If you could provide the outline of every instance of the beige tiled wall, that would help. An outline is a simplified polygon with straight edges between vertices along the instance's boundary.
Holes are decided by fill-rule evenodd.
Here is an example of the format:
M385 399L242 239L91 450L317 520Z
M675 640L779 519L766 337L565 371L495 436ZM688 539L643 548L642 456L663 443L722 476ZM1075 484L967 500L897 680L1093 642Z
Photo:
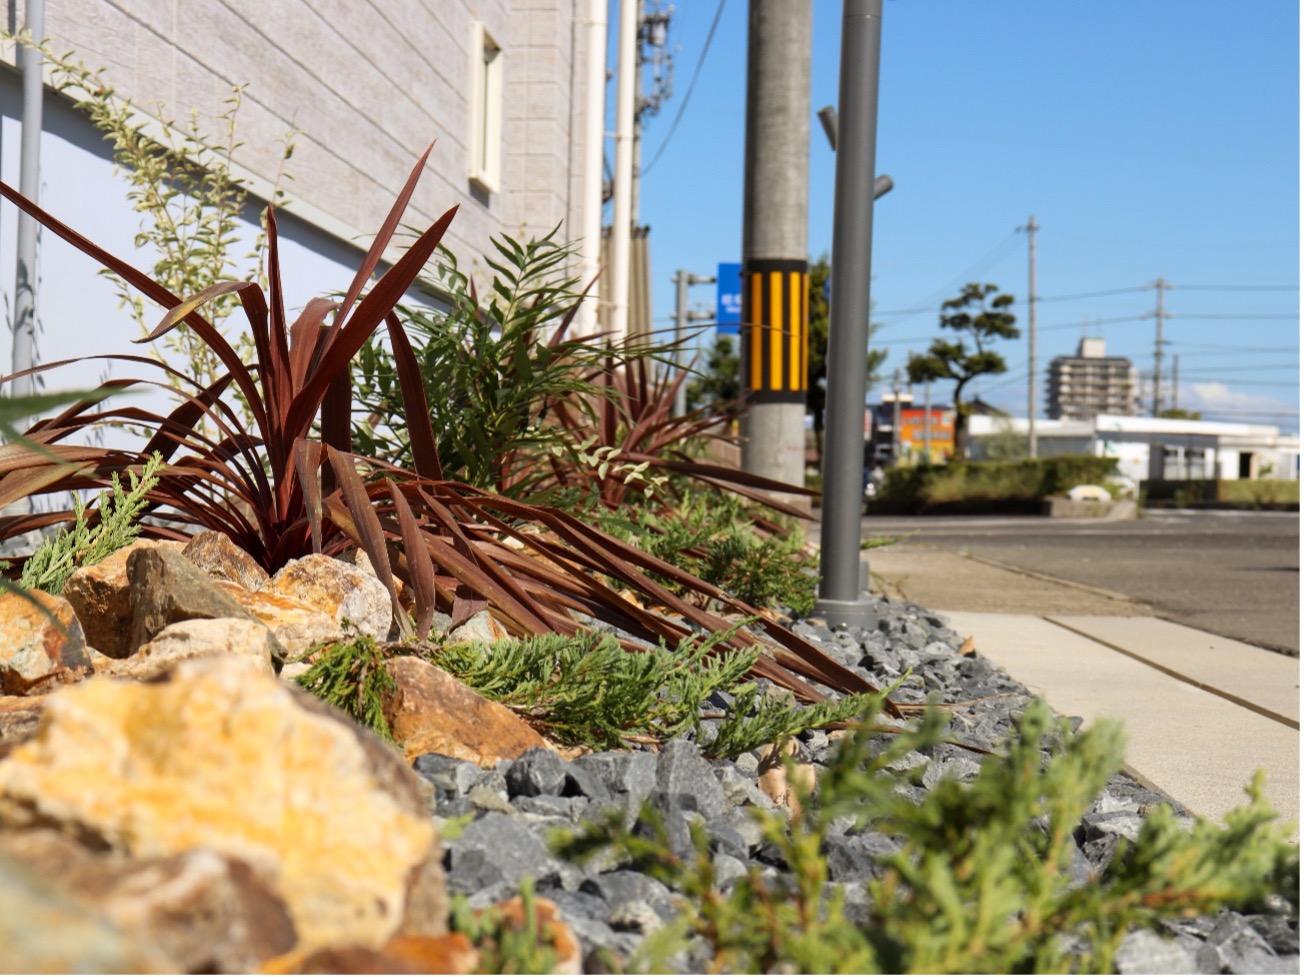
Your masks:
M139 107L152 114L186 115L192 108L211 119L234 84L247 85L240 115L238 163L264 179L272 179L279 165L280 142L292 128L299 131L287 189L335 233L374 233L420 152L434 139L435 149L409 211L408 222L431 221L455 203L461 208L445 242L465 260L486 252L491 233L541 234L561 222L563 237L574 239L581 229L580 174L583 122L582 40L574 22L575 0L46 0L46 32L56 50L72 50L88 67L105 68L107 81ZM493 194L473 194L466 179L471 25L478 18L505 50L503 190Z

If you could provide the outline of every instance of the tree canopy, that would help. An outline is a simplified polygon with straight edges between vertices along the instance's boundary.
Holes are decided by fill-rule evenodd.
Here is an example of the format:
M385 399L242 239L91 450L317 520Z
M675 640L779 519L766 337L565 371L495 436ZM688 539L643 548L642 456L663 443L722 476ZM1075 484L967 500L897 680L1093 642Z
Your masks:
M959 334L957 339L935 338L927 353L910 355L907 365L909 381L914 384L937 380L954 380L953 403L956 415L956 443L952 458L961 461L966 455L968 410L963 398L964 387L977 376L1003 373L1008 369L1004 357L990 347L997 341L1018 338L1020 334L1014 314L1008 311L1015 301L1012 295L1001 292L996 284L968 283L957 297L943 302L940 314L940 325Z

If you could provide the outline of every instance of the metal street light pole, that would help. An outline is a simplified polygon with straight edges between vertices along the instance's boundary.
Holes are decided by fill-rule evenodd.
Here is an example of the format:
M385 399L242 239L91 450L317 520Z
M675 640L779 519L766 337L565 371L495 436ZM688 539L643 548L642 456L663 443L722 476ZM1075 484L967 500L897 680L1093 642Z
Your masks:
M821 527L821 577L816 610L833 628L869 625L872 618L871 605L861 593L859 529L862 503L863 435L870 298L876 134L882 0L844 0L843 8L831 287L823 512Z

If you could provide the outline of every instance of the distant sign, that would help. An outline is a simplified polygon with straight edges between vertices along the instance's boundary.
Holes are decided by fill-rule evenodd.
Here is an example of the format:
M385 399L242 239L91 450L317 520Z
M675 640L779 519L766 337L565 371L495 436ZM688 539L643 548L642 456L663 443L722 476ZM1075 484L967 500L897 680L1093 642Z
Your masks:
M742 263L719 263L717 277L716 334L721 335L739 334L742 316Z

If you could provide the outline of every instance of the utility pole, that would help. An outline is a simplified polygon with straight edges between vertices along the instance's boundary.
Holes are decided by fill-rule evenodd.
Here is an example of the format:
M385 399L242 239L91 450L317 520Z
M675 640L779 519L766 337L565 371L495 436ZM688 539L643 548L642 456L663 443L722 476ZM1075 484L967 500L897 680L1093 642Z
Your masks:
M1156 289L1156 309L1153 315L1156 320L1156 327L1155 350L1152 403L1152 416L1158 417L1161 409L1161 392L1163 348L1164 344L1163 335L1163 321L1171 315L1164 312L1164 291L1174 287L1159 277L1150 287Z
M600 290L595 282L601 270L601 252L605 123L607 0L588 0L588 16L584 22L586 51L585 72L586 101L585 114L583 180L584 219L579 258L580 262L581 287L592 287L592 297L582 314L586 323L595 329L599 321Z
M38 226L36 220L25 212L19 212L17 228L17 253L14 294L14 321L12 343L12 372L17 373L31 368L34 364L36 318L35 293ZM20 148L20 193L35 203L39 201L40 177L40 143L43 126L43 98L42 55L34 47L22 45L17 52L22 71L22 122ZM28 0L25 26L34 45L44 41L44 0ZM10 396L17 397L31 394L35 390L34 378L30 375L11 381Z
M714 319L714 314L709 312L693 312L688 309L688 295L690 286L700 284L714 284L718 279L714 276L699 276L683 269L678 269L673 280L676 286L675 343L675 360L680 373L685 369L685 343L687 326L694 321L702 321ZM674 416L681 417L687 413L686 400L686 382L681 382L675 392L674 405Z
M1028 420L1027 442L1028 458L1033 459L1037 458L1036 414L1037 410L1036 385L1037 381L1036 346L1036 233L1039 229L1034 216L1030 216L1027 224L1022 228L1028 235L1029 280L1028 295Z
M1172 374L1171 403L1171 407L1174 412L1178 410L1179 390L1179 355L1175 353L1173 357Z
M804 420L807 380L808 338L808 252L807 241L810 134L810 97L813 20L812 0L749 0L749 12L743 220L743 308L741 382L749 407L743 419L742 466L748 472L800 486L804 475Z
M932 465L932 412L931 389L931 379L926 379L924 385L924 418L923 427L924 449L924 463Z
M615 161L613 179L613 213L611 235L609 286L611 309L609 324L610 340L615 343L623 341L628 334L630 262L632 220L633 146L637 68L638 0L620 0L617 49L618 55L616 102Z
M861 583L860 522L862 502L863 437L872 255L877 110L883 0L843 0L832 252L828 376L819 595L815 608L831 628L870 627L875 615Z
M901 368L895 368L893 374L893 424L892 459L894 466L899 462L901 451Z

